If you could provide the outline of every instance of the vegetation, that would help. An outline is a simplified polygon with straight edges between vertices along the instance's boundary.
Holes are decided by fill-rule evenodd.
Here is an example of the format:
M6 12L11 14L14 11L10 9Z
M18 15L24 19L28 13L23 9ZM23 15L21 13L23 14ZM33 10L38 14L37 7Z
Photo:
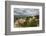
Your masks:
M15 24L13 25L16 27L35 27L39 25L39 19L38 19L36 15L36 17L34 16L27 16L29 17L25 16L27 17L23 16L25 17L14 17L15 20L14 21ZM16 24L16 20L17 22L19 24Z

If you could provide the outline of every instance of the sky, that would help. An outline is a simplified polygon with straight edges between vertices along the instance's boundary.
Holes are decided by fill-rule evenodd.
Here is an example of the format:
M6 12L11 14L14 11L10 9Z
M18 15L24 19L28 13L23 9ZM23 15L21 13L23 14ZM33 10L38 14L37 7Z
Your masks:
M27 8L14 8L14 15L19 15L30 16L34 16L39 15L39 9L35 9Z

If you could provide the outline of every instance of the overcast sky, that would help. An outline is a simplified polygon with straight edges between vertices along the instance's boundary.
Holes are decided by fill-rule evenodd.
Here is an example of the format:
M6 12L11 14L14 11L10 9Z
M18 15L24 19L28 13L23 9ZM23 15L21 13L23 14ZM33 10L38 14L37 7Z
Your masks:
M35 9L25 8L14 8L14 15L22 15L26 16L24 15L29 16L34 16L39 15L39 9Z

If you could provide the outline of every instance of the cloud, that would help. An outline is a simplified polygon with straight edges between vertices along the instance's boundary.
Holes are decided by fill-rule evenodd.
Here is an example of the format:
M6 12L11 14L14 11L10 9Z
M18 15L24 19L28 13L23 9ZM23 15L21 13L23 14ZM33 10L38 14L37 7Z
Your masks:
M25 8L15 8L14 11L14 15L19 15L30 16L34 16L39 15L39 9L35 9Z

